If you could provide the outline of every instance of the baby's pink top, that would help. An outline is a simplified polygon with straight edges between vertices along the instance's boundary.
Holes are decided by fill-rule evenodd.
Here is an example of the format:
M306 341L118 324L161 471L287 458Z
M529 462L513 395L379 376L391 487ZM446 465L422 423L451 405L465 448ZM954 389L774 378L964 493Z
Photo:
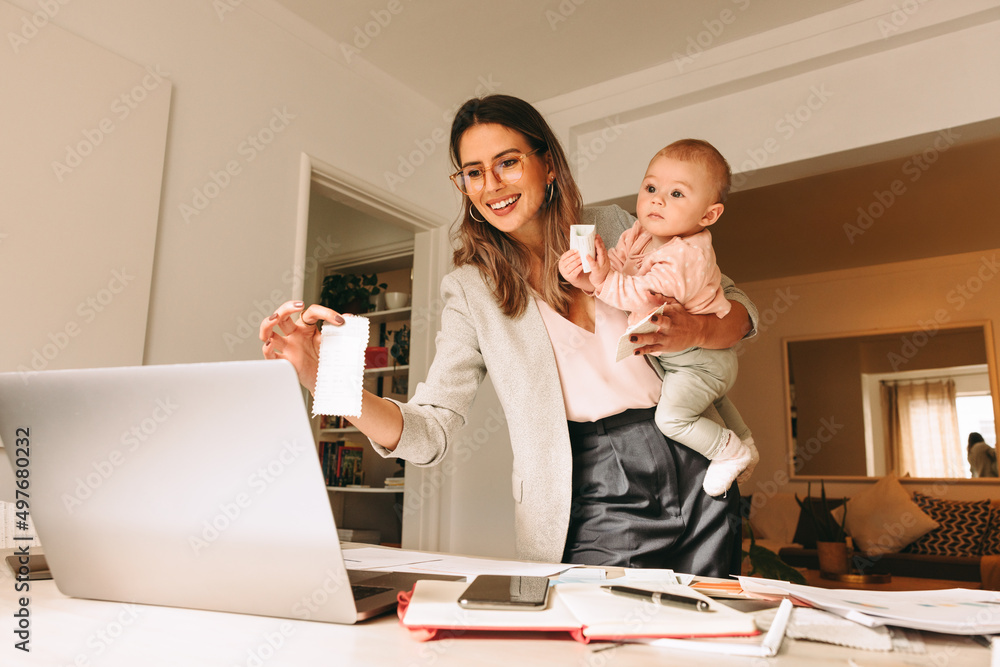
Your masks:
M628 320L630 325L639 321L663 303L663 297L651 295L650 290L675 299L691 314L715 314L722 319L732 307L721 289L721 272L717 265L710 232L706 229L687 237L674 237L662 246L650 251L646 250L653 238L637 221L631 228L622 234L615 247L608 252L611 269L602 287L597 294L600 300L630 313Z
M561 384L568 420L582 422L592 421L620 413L628 409L654 407L659 399L662 381L642 356L631 356L619 362L615 361L618 340L626 326L626 315L620 310L612 307L599 300L595 300L595 332L591 333L561 316L540 298L534 297L552 343Z

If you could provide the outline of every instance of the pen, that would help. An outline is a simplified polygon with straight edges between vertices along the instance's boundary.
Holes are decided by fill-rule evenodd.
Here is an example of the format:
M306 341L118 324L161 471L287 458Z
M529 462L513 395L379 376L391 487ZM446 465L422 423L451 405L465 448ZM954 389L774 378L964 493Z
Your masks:
M706 601L691 597L624 586L608 585L601 587L612 593L632 597L641 598L662 605L675 605L701 612L714 612Z

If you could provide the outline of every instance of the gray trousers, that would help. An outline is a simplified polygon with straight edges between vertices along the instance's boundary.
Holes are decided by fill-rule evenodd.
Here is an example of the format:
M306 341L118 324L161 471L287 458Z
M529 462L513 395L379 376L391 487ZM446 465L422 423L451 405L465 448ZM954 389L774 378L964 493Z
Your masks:
M751 434L738 411L726 395L737 379L738 359L734 349L714 350L692 348L679 353L654 356L665 372L655 418L660 430L667 436L713 460L727 442L728 435L723 427L702 415L705 410L714 403L729 430L733 431L743 441Z
M735 483L724 497L708 497L701 485L709 462L704 456L665 437L654 422L654 408L629 411L591 423L568 422L573 452L573 499L569 529L563 562L582 564L673 569L678 572L719 577L739 573L741 555L740 495Z

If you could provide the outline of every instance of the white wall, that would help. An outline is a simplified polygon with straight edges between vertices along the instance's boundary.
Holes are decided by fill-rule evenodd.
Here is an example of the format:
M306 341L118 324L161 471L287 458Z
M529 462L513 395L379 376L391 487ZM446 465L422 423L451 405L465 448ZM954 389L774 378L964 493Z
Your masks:
M30 14L6 3L0 3L0 25L10 48L0 49L0 75L4 88L4 101L0 108L0 199L3 203L0 242L0 310L27 324L8 327L0 353L0 371L27 372L92 366L137 365L142 363L172 85L162 72L146 68L50 24L37 29Z
M98 0L60 5L50 21L138 64L161 68L174 84L144 362L149 364L258 358L256 335L244 336L240 321L259 320L277 300L291 298L291 285L281 279L293 265L300 156L304 152L385 189L385 173L397 170L399 159L414 150L414 142L442 125L442 111L402 85L369 68L358 58L348 65L337 45L267 0L226 3L179 0L172 2ZM448 194L443 151L439 151L396 186L395 194L451 219L453 197ZM39 11L34 0L17 0L26 11ZM226 333L242 339L239 345L227 345Z

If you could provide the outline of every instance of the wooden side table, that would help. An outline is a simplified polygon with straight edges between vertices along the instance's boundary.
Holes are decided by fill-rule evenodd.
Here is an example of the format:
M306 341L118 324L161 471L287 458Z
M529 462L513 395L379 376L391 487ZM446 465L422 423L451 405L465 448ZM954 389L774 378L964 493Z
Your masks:
M891 581L884 583L856 583L836 581L823 578L818 570L812 569L800 569L807 581L808 585L828 589L844 589L886 591L904 591L937 590L956 588L981 589L981 583L975 582L901 576L892 575Z

